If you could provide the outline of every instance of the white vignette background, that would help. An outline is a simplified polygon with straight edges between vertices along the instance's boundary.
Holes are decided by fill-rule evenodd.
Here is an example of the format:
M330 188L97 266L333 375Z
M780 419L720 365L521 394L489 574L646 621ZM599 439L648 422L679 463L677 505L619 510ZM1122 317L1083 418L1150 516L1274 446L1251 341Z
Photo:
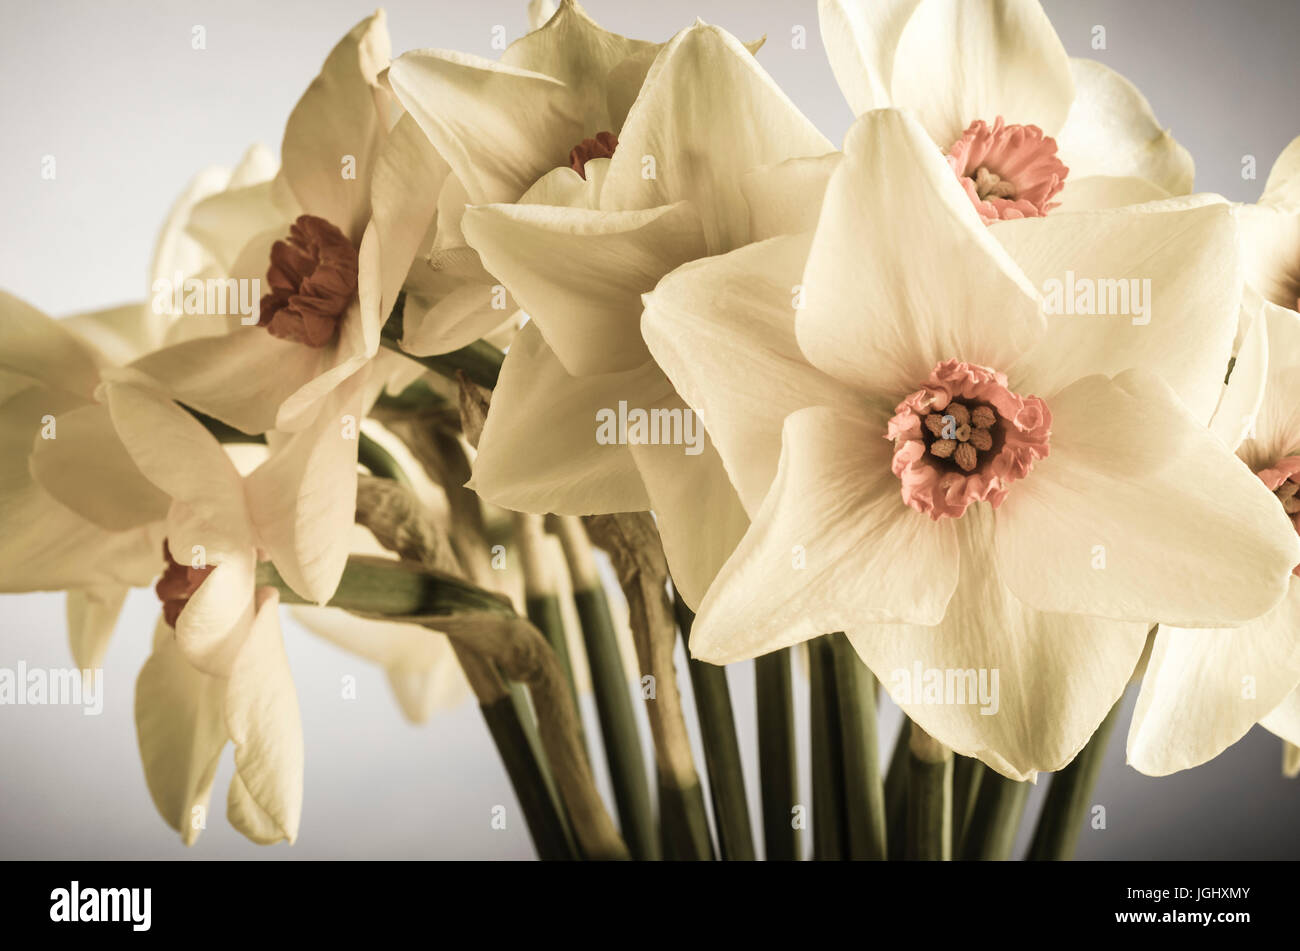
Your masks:
M252 141L278 147L284 119L338 37L372 9L373 0L190 1L186 0L4 0L0 41L0 285L51 314L64 315L144 298L150 251L166 210L190 177L206 165L233 165ZM129 597L105 661L103 714L87 718L78 707L0 706L0 858L528 858L534 852L498 757L472 700L415 727L401 718L380 668L356 659L285 619L286 641L302 708L307 755L303 822L297 845L263 848L247 842L226 823L218 796L205 832L189 850L155 813L140 767L132 713L135 676L148 653L159 604L151 590L137 590ZM1300 2L1296 0L1042 0L1069 54L1099 59L1132 79L1197 162L1196 189L1252 202L1274 157L1299 132ZM1124 765L1124 736L1136 691L1131 689L1092 801L1106 806L1107 829L1081 835L1078 858L1295 858L1300 836L1300 784L1281 778L1279 740L1258 728L1207 766L1161 779L1146 778ZM815 0L584 0L587 11L608 30L661 41L699 16L747 39L768 35L759 61L830 140L839 142L852 119L821 49ZM394 52L436 45L496 58L491 36L499 24L511 40L526 31L526 0L388 0ZM0 595L0 666L69 666L62 593ZM728 668L753 817L759 813L751 663ZM806 679L795 676L803 756L802 792L808 797ZM881 724L881 756L887 758L900 718L886 699ZM1018 855L1041 803L1043 783L1031 794ZM224 789L233 765L228 747L213 789ZM41 180L44 155L56 156L57 179ZM191 49L191 31L198 24L206 30L206 50ZM1261 179L1242 178L1246 155L1254 155ZM1092 50L1093 27L1105 27L1107 50ZM356 700L341 698L343 677L356 677ZM505 830L490 826L496 804L507 807ZM594 740L594 706L588 695L583 707ZM795 27L806 30L806 48L794 49Z

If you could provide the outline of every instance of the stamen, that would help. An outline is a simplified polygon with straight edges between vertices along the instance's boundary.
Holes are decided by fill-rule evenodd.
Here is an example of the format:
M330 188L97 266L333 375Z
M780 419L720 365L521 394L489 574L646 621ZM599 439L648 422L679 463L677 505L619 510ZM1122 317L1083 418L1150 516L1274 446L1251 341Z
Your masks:
M947 152L947 160L985 224L998 220L1043 216L1059 204L1051 201L1063 188L1069 169L1058 159L1056 142L1035 125L1008 125L999 116L991 128L982 119L973 122Z
M585 139L571 150L569 158L569 166L585 179L585 166L588 161L597 158L611 158L614 154L618 144L617 136L611 132L606 131L597 133L595 137Z
M214 567L195 568L179 564L172 558L165 539L163 545L163 554L167 565L155 588L155 592L163 604L163 614L167 624L174 628L181 612L190 598L212 571Z
M1300 534L1300 454L1281 458L1271 466L1255 473L1278 499L1284 511L1291 520L1296 531ZM1293 569L1293 573L1300 578L1300 564Z
M1022 397L1010 391L1005 376L988 368L951 359L937 365L920 389L900 402L885 435L895 443L892 470L901 480L903 502L935 519L961 516L973 501L989 501L996 509L1006 496L1009 484L1026 476L1036 460L1047 457L1052 416L1043 400L1033 396Z
M267 278L272 293L262 296L258 323L274 336L318 348L326 346L336 335L339 323L356 293L358 277L358 253L344 234L326 219L303 214L292 224L288 238L273 244Z

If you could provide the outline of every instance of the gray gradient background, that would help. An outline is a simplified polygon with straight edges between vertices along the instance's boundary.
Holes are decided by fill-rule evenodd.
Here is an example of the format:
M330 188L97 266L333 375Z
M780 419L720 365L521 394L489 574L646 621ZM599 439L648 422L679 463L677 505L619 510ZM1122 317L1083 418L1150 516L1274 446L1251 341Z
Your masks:
M1 150L0 286L59 316L145 297L151 247L168 206L198 168L233 164L253 140L278 147L285 117L335 41L370 9L365 2L16 2L6 0L0 46ZM106 659L106 707L98 719L66 707L0 707L0 858L130 858L529 857L533 851L479 713L468 703L417 728L401 720L380 672L286 622L286 638L303 711L307 750L306 795L300 840L294 847L259 848L243 840L224 820L224 796L232 768L229 747L216 781L209 829L188 851L153 811L139 763L131 711L134 679L147 654L158 605L151 592L138 591L129 600ZM1295 97L1300 85L1300 5L1292 0L1105 0L1048 0L1045 5L1069 53L1098 58L1133 80L1197 161L1197 186L1240 201L1255 200L1274 157L1300 130ZM1206 767L1164 779L1145 778L1123 764L1127 710L1112 742L1094 801L1107 807L1108 829L1083 832L1078 853L1083 858L1294 858L1300 855L1300 785L1281 779L1279 741L1259 728ZM635 3L589 0L588 11L607 28L645 39L665 39L699 15L745 38L769 36L758 58L798 105L835 142L852 121L821 49L814 0L657 0ZM512 40L526 29L524 0L398 0L387 5L394 48L449 47L493 57L491 28L501 23ZM68 665L62 594L0 596L0 667ZM755 816L757 788L751 664L729 669ZM899 712L888 704L881 727L883 755L892 743ZM490 808L501 802L512 820L504 832L489 828ZM1094 24L1106 26L1109 49L1094 53L1088 44ZM358 677L359 699L339 700L340 677ZM207 50L192 51L189 32L195 23L207 27ZM57 181L41 181L40 161L48 153L58 160ZM1259 181L1243 180L1240 167L1245 154L1257 156ZM792 50L791 29L798 23L807 29L807 50ZM1041 803L1041 785L1030 800L1030 819Z

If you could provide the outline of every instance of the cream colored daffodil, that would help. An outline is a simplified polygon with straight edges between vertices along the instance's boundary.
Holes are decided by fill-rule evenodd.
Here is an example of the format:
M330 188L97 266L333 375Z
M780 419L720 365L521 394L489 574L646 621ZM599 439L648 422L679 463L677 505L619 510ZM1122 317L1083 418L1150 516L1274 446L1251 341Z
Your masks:
M1076 210L1115 207L1190 192L1194 173L1192 158L1157 121L1146 99L1127 79L1097 61L1068 57L1038 0L818 0L821 33L837 82L856 115L889 105L910 111L947 156L958 178L985 220L1042 215L1054 208Z
M691 635L692 654L715 663L735 662L841 629L912 720L941 742L1018 780L1065 765L1083 745L1130 681L1153 617L1190 625L1236 624L1267 612L1282 599L1300 543L1269 491L1204 426L1217 403L1236 328L1242 281L1235 227L1225 202L1198 201L984 225L924 128L902 111L882 110L861 117L848 135L813 233L780 237L681 267L649 294L642 326L649 348L688 404L702 414L753 524L708 591ZM1035 283L1065 272L1121 278L1137 265L1151 280L1150 322L1048 315ZM999 696L954 702L941 684L993 670ZM915 670L941 689L909 691Z
M473 485L486 500L517 510L579 515L653 509L675 582L688 604L698 605L708 585L748 523L712 443L651 356L640 336L641 295L680 263L739 247L752 239L750 213L740 186L745 171L793 157L830 152L831 145L794 107L741 43L719 28L701 23L680 32L657 56L629 113L612 158L587 160L585 180L571 167L552 170L520 202L476 205L466 211L461 227L489 270L502 280L531 317L507 355L478 449ZM662 436L602 433L601 419L639 415L678 427ZM582 197L564 205L562 195Z
M1293 743L1300 740L1300 706L1295 689L1300 682L1300 580L1293 573L1286 598L1267 613L1240 627L1191 630L1162 624L1157 632L1129 733L1128 761L1143 773L1162 775L1204 763L1241 738L1256 721ZM1257 298L1249 309L1251 321L1212 427L1226 445L1237 446L1237 455L1277 498L1277 506L1300 527L1300 499L1296 495L1300 472L1300 314Z
M1246 279L1256 291L1273 304L1295 311L1300 310L1300 136L1289 144L1273 165L1258 203L1237 208L1243 236Z

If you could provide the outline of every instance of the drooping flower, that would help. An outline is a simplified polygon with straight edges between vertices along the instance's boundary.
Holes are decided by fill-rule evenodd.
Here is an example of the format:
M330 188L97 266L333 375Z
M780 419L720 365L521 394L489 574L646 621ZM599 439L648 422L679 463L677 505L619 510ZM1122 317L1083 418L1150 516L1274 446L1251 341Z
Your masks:
M640 337L641 295L682 262L740 247L755 236L741 181L748 170L797 156L826 154L832 147L786 98L743 45L720 28L700 23L681 32L659 52L620 131L612 159L587 157L584 177L568 165L550 170L519 202L476 205L466 211L461 227L489 270L501 279L531 317L507 355L478 449L473 486L487 500L515 510L579 515L654 509L674 580L686 601L694 606L742 533L747 520L708 437L657 365ZM601 418L620 415L620 409L666 423L670 432L601 435Z
M1189 624L1237 624L1271 609L1283 596L1300 544L1270 491L1204 427L1217 402L1235 331L1242 284L1235 229L1226 203L1206 201L1027 219L986 227L924 130L904 113L882 109L857 120L829 182L815 232L769 240L679 268L649 295L642 326L649 348L688 404L702 413L753 524L705 597L692 634L692 654L715 663L734 662L842 629L888 690L917 666L948 683L997 670L1001 696L983 704L918 692L895 695L909 716L939 741L1016 779L1069 762L1123 691L1143 649L1151 618L1178 618ZM1046 315L1035 283L1067 269L1122 278L1138 265L1152 282L1150 321ZM957 405L980 423L969 468L934 446L963 427ZM902 464L930 468L923 481L898 477Z
M1191 629L1162 624L1156 635L1129 733L1127 761L1139 771L1159 776L1205 763L1241 738L1257 721L1293 744L1300 739L1300 577L1292 576L1285 599L1267 613L1239 627ZM1212 426L1226 446L1237 445L1237 455L1276 498L1276 505L1300 532L1300 415L1300 314L1257 298L1249 310L1252 319Z
M819 0L820 31L837 80L856 115L889 105L911 111L948 158L952 169L985 222L1048 214L1052 209L1075 210L1115 207L1190 192L1194 173L1191 157L1156 120L1147 101L1129 81L1097 61L1068 58L1038 0Z

